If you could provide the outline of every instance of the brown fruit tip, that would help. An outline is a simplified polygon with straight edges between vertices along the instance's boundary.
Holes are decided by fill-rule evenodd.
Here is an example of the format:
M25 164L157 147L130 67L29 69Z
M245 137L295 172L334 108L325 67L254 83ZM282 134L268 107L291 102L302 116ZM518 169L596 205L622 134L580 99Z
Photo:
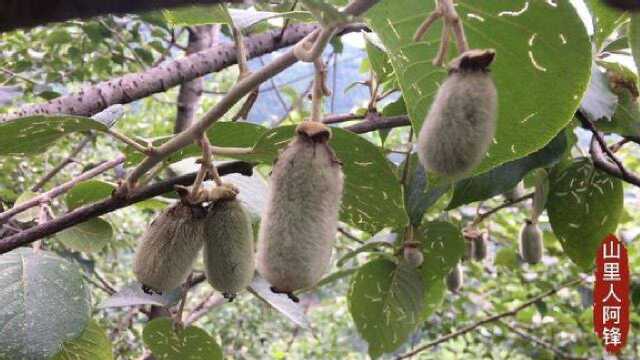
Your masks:
M330 128L324 124L319 122L313 121L305 121L296 126L296 133L300 136L308 138L315 142L326 142L331 138L332 134Z
M495 57L495 49L472 49L463 53L451 61L448 67L450 72L455 72L461 70L482 71L486 71L493 61Z

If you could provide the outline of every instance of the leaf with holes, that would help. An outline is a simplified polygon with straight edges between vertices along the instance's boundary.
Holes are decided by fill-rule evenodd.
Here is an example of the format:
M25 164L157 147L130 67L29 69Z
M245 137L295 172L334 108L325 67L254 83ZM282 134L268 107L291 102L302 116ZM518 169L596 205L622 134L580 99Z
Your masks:
M443 279L461 258L465 249L465 241L459 228L451 223L442 221L435 221L424 224L418 235L418 240L422 241L424 260L421 269L426 284L431 284Z
M403 197L400 183L393 171L389 162L384 156L378 147L361 137L348 131L338 128L332 128L333 136L330 143L338 158L342 161L345 178L344 192L340 218L341 220L370 233L374 233L386 227L400 228L406 224L408 219L403 204ZM271 164L277 156L279 150L287 145L293 135L295 126L283 126L266 132L253 148L253 153L249 159Z
M50 252L42 250L36 251L30 248L20 248L0 256L0 286L3 290L0 294L0 344L0 359L44 359L49 358L58 352L63 342L78 337L87 326L91 309L89 289L84 284L82 275L77 266Z
M91 320L81 335L77 338L63 343L62 348L59 353L54 356L53 360L79 360L83 359L100 360L113 360L112 345L105 330L95 320Z
M215 340L205 331L199 327L189 326L183 329L175 329L171 319L164 317L153 320L146 325L143 331L143 338L145 345L149 348L156 359L175 360L223 360L222 350Z
M109 129L100 122L87 117L75 116L45 116L40 115L14 119L0 124L0 156L5 155L12 155L35 154L42 152L63 136L76 132L94 130L105 132Z
M113 229L110 223L100 218L93 218L86 221L75 225L60 232L55 235L64 245L70 249L77 251L89 253L101 251L113 238Z
M498 90L499 102L498 126L494 141L486 157L472 175L479 174L508 161L523 157L543 147L563 128L569 123L588 85L591 66L591 46L584 25L569 1L525 1L459 0L456 7L464 24L469 43L474 48L495 48L497 57L490 69ZM431 62L438 50L441 22L436 22L420 43L411 41L415 30L434 8L434 1L412 0L383 0L365 14L374 31L378 34L387 49L401 88L414 129L420 129L439 85L446 75L446 69L434 67Z
M499 166L486 173L462 180L455 184L453 197L446 209L453 209L463 205L477 201L481 201L506 192L514 188L527 173L536 168L551 166L560 160L568 147L568 141L564 131L556 136L547 146L525 157Z
M402 345L415 330L423 315L425 288L423 279L419 271L404 263L397 264L385 259L376 259L362 266L353 277L348 295L349 309L359 333L369 343L369 353L372 358L376 358L385 353L392 352Z
M550 187L547 205L548 216L554 233L560 241L565 252L572 260L586 271L591 270L597 249L605 236L615 232L623 207L623 194L622 181L607 174L595 168L589 159L581 158L567 164L560 164L553 169L549 177Z

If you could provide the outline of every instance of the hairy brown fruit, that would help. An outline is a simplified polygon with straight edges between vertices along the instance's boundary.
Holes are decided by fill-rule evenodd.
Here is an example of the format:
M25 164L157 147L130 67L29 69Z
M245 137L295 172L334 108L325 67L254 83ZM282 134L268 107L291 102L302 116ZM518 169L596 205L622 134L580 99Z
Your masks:
M259 235L257 258L257 268L260 274L272 284L272 291L290 293L295 290L314 285L327 270L329 265L337 227L338 215L343 189L343 175L340 162L336 159L332 149L327 143L331 135L330 129L321 123L313 122L303 122L296 128L296 136L280 155L272 171L267 206L263 215Z
M486 258L487 254L487 240L488 234L484 233L482 233L475 237L473 240L474 245L473 246L474 250L473 255L474 255L474 259L478 261L482 261Z
M475 248L475 244L472 238L465 237L465 251L462 256L462 260L465 261L469 261L473 259L474 258Z
M636 11L640 10L640 0L604 0L605 3L610 6L621 10L630 11Z
M462 288L464 280L464 276L462 266L458 262L455 267L451 270L446 279L447 288L452 292L456 293Z
M537 264L542 259L543 251L543 241L542 234L537 224L533 223L528 219L520 232L519 245L520 254L523 260L530 264Z
M406 262L412 266L417 267L421 266L424 260L424 256L418 244L405 244L403 251L403 256Z
M155 218L144 233L136 251L133 270L136 277L144 286L158 292L164 292L172 290L180 286L186 279L203 244L204 234L203 227L204 209L179 202L164 210Z
M418 139L418 153L420 161L426 170L454 179L466 175L476 167L486 154L495 133L497 108L497 91L487 68L493 60L495 54L493 50L471 50L464 53L450 63L448 77L440 87L420 132Z
M213 288L221 292L227 299L233 299L237 293L246 288L253 278L255 269L254 254L254 243L253 232L249 215L237 199L218 201L211 204L208 211L204 227L205 234L204 255L204 261L207 279Z

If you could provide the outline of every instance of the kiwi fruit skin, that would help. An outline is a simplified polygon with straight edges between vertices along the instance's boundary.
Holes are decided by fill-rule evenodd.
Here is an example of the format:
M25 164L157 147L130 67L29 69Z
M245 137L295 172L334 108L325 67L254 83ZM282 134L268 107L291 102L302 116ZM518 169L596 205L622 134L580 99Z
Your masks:
M138 281L147 287L157 292L168 292L178 287L184 282L191 271L199 252L203 245L204 235L203 227L204 211L201 207L189 205L179 202L162 211L150 224L143 235L135 253L133 271Z
M465 237L465 250L462 256L462 261L470 261L474 259L475 251L475 243L472 238Z
M232 298L249 285L253 278L255 269L254 250L254 239L250 216L238 199L216 201L209 206L204 227L205 240L204 245L204 263L207 280L213 288Z
M462 267L458 262L455 267L450 271L446 278L447 289L452 292L456 293L462 288L464 280L464 275Z
M470 173L484 158L495 134L497 111L497 90L487 68L493 59L494 53L490 50L470 50L451 62L448 77L440 87L419 134L417 145L419 160L426 170L453 180L461 178Z
M415 268L421 266L424 260L424 256L420 248L416 246L405 246L403 250L403 256L406 262L410 265Z
M286 293L314 285L328 269L337 230L338 215L343 189L343 175L341 165L327 142L331 135L330 129L323 124L315 122L303 122L297 128L295 137L279 156L271 174L267 205L263 215L259 233L257 256L257 270L271 284L274 291Z
M477 261L482 261L486 258L487 254L487 239L485 238L489 237L484 233L482 233L475 237L473 240L474 245L473 246L473 251L474 259Z
M541 261L543 253L543 241L542 234L537 224L527 220L521 230L519 240L519 249L522 259L529 264L533 265Z

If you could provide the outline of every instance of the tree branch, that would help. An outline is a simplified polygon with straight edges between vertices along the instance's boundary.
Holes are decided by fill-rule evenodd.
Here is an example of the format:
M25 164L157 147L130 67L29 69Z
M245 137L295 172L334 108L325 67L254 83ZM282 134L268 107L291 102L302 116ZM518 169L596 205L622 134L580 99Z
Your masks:
M31 190L35 192L39 190L50 180L56 175L65 167L69 164L73 162L75 157L81 152L84 147L94 139L94 134L89 134L74 148L72 150L66 158L50 171L40 180L33 186Z
M562 284L526 301L526 302L510 310L490 316L464 327L457 331L453 332L421 346L411 351L397 357L396 360L408 358L413 356L425 350L456 337L468 333L485 324L501 320L502 318L514 316L519 312L526 308L543 299L552 296L562 289L565 288L574 286L582 282L583 280L579 278Z
M197 4L236 3L243 3L243 0L138 0L134 1L124 0L97 1L91 0L50 0L46 1L36 0L5 0L0 3L0 32L10 31L17 28L30 27L51 22L58 22L76 18L86 18L108 14L120 14L142 12L151 10Z
M219 102L197 122L156 149L154 154L145 158L127 177L124 194L130 188L134 187L138 179L153 167L171 154L191 144L195 139L199 139L209 126L218 120L231 109L234 105L255 88L264 82L285 70L298 61L292 48L262 68L239 80ZM375 4L378 0L353 0L345 10L346 14L355 16L362 14L358 12L348 12L353 8L364 11Z
M544 348L554 353L558 356L563 359L570 360L588 360L588 357L578 357L571 354L565 352L556 347L552 344L545 341L525 332L518 329L506 321L502 320L498 321L512 332L526 340L535 343Z
M191 185L197 173L193 173L176 177L137 189L130 194L128 198L113 197L88 205L76 209L57 218L30 228L8 237L0 239L0 254L5 253L14 249L63 230L93 218L163 194L169 192L173 191L175 185ZM252 175L252 165L245 162L236 161L223 164L218 167L219 175L225 175L233 173L239 173L248 176Z
M89 86L78 92L63 96L41 104L31 104L25 105L12 112L0 116L0 123L19 117L40 114L56 114L60 113L87 116L91 116L114 104L126 104L166 90L209 73L216 72L237 63L235 47L232 43L224 43L176 60L166 62L157 66L141 72L129 74ZM313 24L296 24L288 27L283 37L279 38L280 30L274 30L247 37L245 43L250 58L254 58L294 44L319 27ZM364 25L352 25L342 29L341 34L363 30Z
M385 129L389 129L398 127L407 126L411 124L408 116L404 115L396 116L384 118L378 118L374 120L366 120L356 124L345 127L345 129L355 133L361 134L377 130Z
M86 172L72 179L65 183L54 188L23 203L16 205L10 209L0 214L0 223L4 223L13 216L39 204L45 203L58 196L65 193L80 182L94 177L124 162L125 158L123 154L113 159L93 168Z

